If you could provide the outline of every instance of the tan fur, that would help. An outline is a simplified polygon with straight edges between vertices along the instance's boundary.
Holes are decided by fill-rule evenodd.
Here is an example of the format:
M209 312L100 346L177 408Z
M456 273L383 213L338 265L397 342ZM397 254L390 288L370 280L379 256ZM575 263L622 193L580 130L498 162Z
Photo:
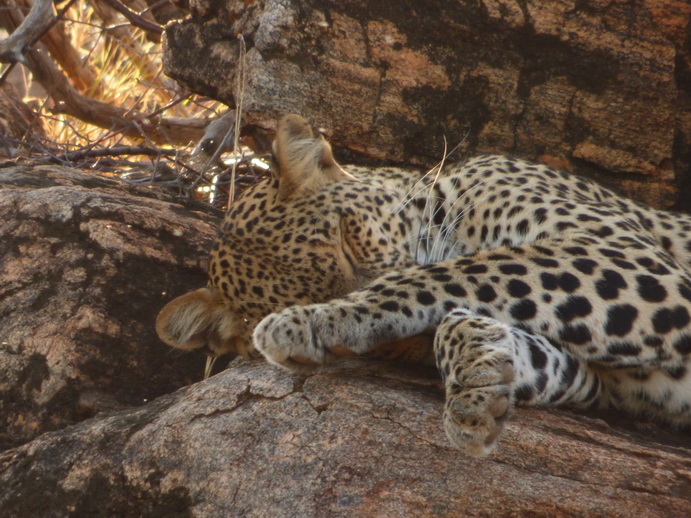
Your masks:
M161 339L170 346L187 350L202 349L215 356L235 351L244 356L251 356L246 340L248 332L246 320L234 311L232 302L225 298L217 287L206 287L178 297L163 308L157 318L156 329ZM274 169L279 181L277 198L280 202L314 193L331 183L346 180L358 181L334 161L330 144L320 136L316 137L306 120L297 115L288 115L279 122L274 148L276 163ZM339 246L329 252L335 258L342 272L340 284L345 284L340 291L346 292L357 287L348 281L353 275L352 269Z
M347 166L347 174L335 163L329 145L299 116L288 116L280 122L275 145L274 179L254 184L229 208L210 255L209 286L175 300L162 311L156 327L163 340L175 347L216 355L233 351L300 371L343 355L362 354L437 363L447 391L445 427L453 445L478 456L490 452L514 404L615 408L681 426L691 426L691 277L691 220L687 215L658 212L620 197L589 180L509 157L482 156L429 173L386 168L366 169Z
M245 324L242 318L236 315L228 306L227 302L218 289L211 287L197 290L179 297L167 304L158 315L156 323L156 330L160 338L170 346L186 350L203 348L207 348L208 354L219 355L237 351L238 344L237 338L245 333Z
M284 200L298 195L316 192L329 183L344 180L356 180L352 176L342 169L333 158L331 147L327 141L320 136L315 139L309 124L301 117L297 115L288 115L279 122L274 148L274 152L278 165L280 186L278 196L279 200Z

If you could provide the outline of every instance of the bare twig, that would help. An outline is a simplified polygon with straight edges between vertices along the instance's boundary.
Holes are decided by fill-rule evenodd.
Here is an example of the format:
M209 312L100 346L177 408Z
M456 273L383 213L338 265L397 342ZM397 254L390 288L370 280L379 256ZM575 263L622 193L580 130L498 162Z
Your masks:
M26 64L26 60L24 56L25 50L36 41L51 27L56 17L54 11L52 0L36 0L28 14L15 30L3 41L0 42L0 62L13 63L18 62Z
M78 50L73 45L70 37L66 32L64 23L54 23L41 39L41 43L45 44L51 55L80 92L87 92L91 95L99 95L102 91L102 85L97 82L96 74L94 68L88 63L82 60ZM69 5L62 9L55 21L58 22L63 16ZM20 0L27 3L29 0Z
M8 38L0 43L0 54L2 51L2 46L7 45L18 33L20 40L24 39L20 33L26 32L27 43L20 49L19 44L15 50L21 53L19 58L11 62L0 78L0 86L3 85L9 75L12 71L16 63L20 62L26 65L27 61L23 53L31 46L38 42L44 35L50 31L59 20L63 18L64 14L76 0L69 0L62 8L57 16L53 16L44 23L40 24L32 22L27 23L27 19L31 16L39 1L43 3L45 0L39 0L31 6L30 12L25 19L20 12L13 12L14 10L9 10L0 11L0 24L11 34ZM19 30L26 25L29 26L25 29ZM40 6L41 10L46 7ZM3 62L1 55L0 62Z
M30 50L27 54L30 69L35 79L40 82L57 103L55 111L69 114L81 120L106 129L117 130L130 137L142 137L134 122L138 121L141 127L154 142L166 144L186 144L200 139L209 119L192 119L162 118L157 115L133 113L120 107L81 95L66 78L43 50Z
M236 154L239 150L239 129L241 124L243 107L246 73L246 46L244 38L241 33L238 37L240 41L239 54L240 52L239 67L237 73L236 96L237 109L236 113L234 143L234 150ZM238 160L234 160L231 179L231 188L229 194L229 198L228 207L230 207L235 197L235 188L234 190L237 164Z
M147 6L147 8L143 10L140 14L146 14L154 12L161 8L171 4L171 0L158 0L152 4Z
M71 162L81 161L87 158L95 158L117 156L130 156L134 155L153 156L159 156L163 155L168 156L175 155L175 150L171 149L154 148L143 146L116 146L94 149L86 149L63 153L60 155L63 160Z
M45 38L46 32L57 22L64 19L64 11L77 0L65 0L57 18L53 13L51 0L35 0L25 19L22 14L30 4L30 0L15 0L21 9L0 10L0 16L7 13L7 20L0 19L11 34L19 34L2 42L11 59L25 63L36 81L46 89L54 104L46 113L66 114L87 123L109 130L104 137L95 137L88 131L83 131L68 118L59 122L72 130L86 145L78 150L68 144L62 145L55 141L45 146L37 140L32 140L34 148L51 162L78 164L98 164L106 157L129 155L149 156L153 165L175 164L207 183L211 179L178 159L178 150L159 149L160 144L187 145L200 139L210 119L166 118L161 114L188 98L188 94L169 102L171 94L175 95L170 85L159 79L160 70L152 57L147 43L133 37L132 27L128 26L119 31L111 26L116 19L116 11L122 14L133 24L157 35L163 31L140 2L135 2L127 9L120 0L89 1L95 15L106 23L93 26L102 28L99 34L119 41L129 56L142 62L137 64L140 80L136 91L140 96L131 96L123 103L112 104L90 97L82 92L93 93L99 79L82 80L68 71L84 64L80 58L72 59L68 67L60 61L61 69L54 62L65 56L65 50L74 50L65 38ZM166 105L157 110L135 107L152 105L151 100L142 97L140 85L166 92L161 99ZM148 145L139 146L119 145L117 141L126 137L142 140ZM227 149L234 138L234 131L226 131L218 150ZM36 13L46 13L46 6L51 9L43 21ZM187 184L191 175L187 174L184 179ZM165 2L158 2L155 6L163 6ZM46 49L47 44L51 45L49 54ZM109 147L97 149L98 145ZM104 48L102 44L93 48ZM42 42L36 41L43 36Z
M159 25L145 19L145 18L134 12L117 0L104 0L109 6L121 14L133 25L154 34L159 38L163 32L163 28Z
M47 157L46 162L64 164L78 162L93 158L97 158L121 156L149 156L158 158L163 156L167 157L176 164L186 169L191 173L195 175L200 174L196 170L188 166L177 158L178 150L143 146L113 146L102 148L88 148L71 151L66 151L48 148L43 148L43 152Z
M148 81L156 87L168 88L171 85L160 77L160 66L153 61L142 48L139 40L134 37L133 31L131 25L121 26L115 26L117 19L117 11L111 7L111 2L107 2L93 2L90 4L98 17L101 18L107 27L104 33L107 39L111 42L119 46L129 57L139 71L139 74L144 81Z
M182 126L193 125L195 129L199 127L202 130L213 120L208 118L202 119L189 119L170 117L172 118L160 119L166 125L180 125ZM186 94L170 102L163 107L142 117L144 119L155 119L162 113L172 107L184 101L189 98L190 94ZM112 138L118 135L126 135L129 127L120 127L122 128L112 130L91 144L92 148L104 141ZM180 144L185 145L190 143L170 141L169 144ZM141 126L138 127L139 134L141 134ZM202 125L198 126L199 122Z

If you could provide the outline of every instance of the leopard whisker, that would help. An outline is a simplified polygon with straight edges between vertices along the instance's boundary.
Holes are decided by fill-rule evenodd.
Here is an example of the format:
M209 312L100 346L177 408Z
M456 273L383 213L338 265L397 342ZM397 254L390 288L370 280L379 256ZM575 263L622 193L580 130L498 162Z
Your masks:
M403 197L399 206L394 209L394 213L398 213L406 207L415 198L426 189L432 188L436 183L444 167L446 159L454 154L467 139L468 134L451 149L451 150L447 152L447 144L445 136L444 139L444 151L442 155L442 159L436 165L431 168L417 181L413 185ZM427 179L434 172L434 180L431 184L427 183L424 183ZM423 185L413 194L412 194L416 187L423 182Z
M218 357L219 356L207 355L206 360L203 378L203 380L207 380L210 376L214 365L216 361Z
M460 222L467 213L488 197L487 195L481 199L469 204L460 212L455 215L451 223L446 223L447 219L453 214L453 210L456 205L465 202L466 197L476 190L485 185L485 182L480 182L476 185L468 189L460 196L446 209L446 213L441 225L434 227L428 224L427 228L429 235L433 228L442 228L441 232L436 233L431 247L426 247L426 257L425 262L430 262L435 256L436 250L439 250L439 257L447 256L450 252L443 254L441 253L444 249L443 245L448 239L452 231L456 230L456 225ZM416 260L419 259L419 254L416 250ZM429 222L433 221L435 212L432 216ZM419 243L422 241L422 237L418 236ZM439 240L443 237L442 243ZM429 242L429 238L425 241Z

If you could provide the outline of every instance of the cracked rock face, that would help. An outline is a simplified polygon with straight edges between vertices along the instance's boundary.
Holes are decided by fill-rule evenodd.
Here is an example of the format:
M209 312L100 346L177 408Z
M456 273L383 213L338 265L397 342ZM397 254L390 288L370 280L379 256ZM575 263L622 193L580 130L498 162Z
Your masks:
M441 428L442 391L434 372L417 372L389 364L350 360L300 379L259 361L241 362L216 376L141 407L91 419L68 429L43 435L29 444L0 454L0 507L6 516L37 516L49 508L54 516L183 516L216 517L314 516L548 516L655 517L686 516L691 508L691 450L640 434L585 417L539 410L518 410L506 430L498 452L485 460L471 459L450 448Z
M591 0L585 2L488 0L477 2L448 2L432 0L423 3L366 1L319 2L315 0L199 0L190 3L192 17L167 26L164 64L166 73L195 91L235 105L240 33L247 45L244 114L247 122L271 128L283 113L299 113L327 131L335 145L369 157L431 166L443 158L446 143L449 149L460 143L461 157L486 152L507 153L585 174L617 184L626 194L658 207L691 209L691 176L691 4L682 0L651 0L644 2L618 2Z
M8 166L0 168L0 447L5 448L28 441L46 430L58 429L102 411L136 406L198 379L203 370L201 357L174 354L155 337L154 321L157 310L172 298L204 284L206 250L215 232L217 221L213 216L188 211L168 197L91 174L53 166Z

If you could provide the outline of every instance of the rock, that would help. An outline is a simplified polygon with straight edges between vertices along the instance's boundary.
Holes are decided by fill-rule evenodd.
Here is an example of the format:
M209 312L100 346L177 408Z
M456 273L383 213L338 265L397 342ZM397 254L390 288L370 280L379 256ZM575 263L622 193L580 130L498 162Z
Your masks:
M613 2L609 0L520 2L515 0L485 0L478 2L448 2L433 0L421 4L408 2L348 1L327 4L313 0L198 0L190 3L192 17L167 25L164 64L166 73L195 91L236 106L236 72L241 68L238 34L242 34L247 48L245 63L244 120L270 129L285 112L301 113L330 134L335 145L369 157L431 166L459 142L462 157L484 152L509 153L616 183L625 193L658 207L691 209L691 20L691 4L683 0L651 0L644 2Z
M66 516L201 516L205 517L324 516L480 516L681 517L691 515L691 440L683 437L676 446L660 433L646 435L592 418L544 410L516 410L495 453L486 459L471 459L450 448L441 428L443 393L434 373L414 371L389 364L352 360L299 378L259 361L241 363L214 377L137 408L101 416L60 431L48 433L23 446L0 454L0 509L5 517Z
M155 314L172 297L205 284L205 258L218 220L208 213L193 212L156 191L126 185L113 179L56 166L33 167L8 164L0 168L0 447L5 448L28 441L47 430L58 429L104 410L136 406L200 378L203 371L203 357L178 355L158 341L154 329Z

